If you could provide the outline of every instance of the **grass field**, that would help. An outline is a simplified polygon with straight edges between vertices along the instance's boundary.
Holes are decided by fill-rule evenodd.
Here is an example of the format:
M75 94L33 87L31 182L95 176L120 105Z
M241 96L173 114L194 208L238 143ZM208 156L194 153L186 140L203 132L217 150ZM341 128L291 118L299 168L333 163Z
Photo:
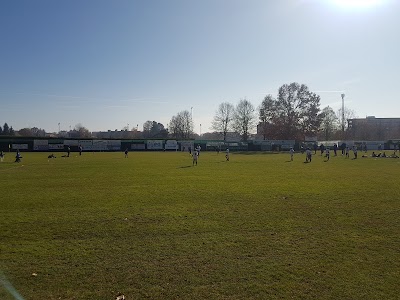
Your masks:
M226 162L223 154L201 152L198 167L193 167L188 153L155 152L151 153L131 152L127 160L122 153L84 153L81 157L75 153L69 158L47 159L47 153L23 153L22 164L13 163L12 153L0 165L0 275L0 299L13 299L10 283L24 299L114 299L119 291L129 299L399 299L400 265L400 159L362 158L355 160L332 156L328 163L317 153L311 163L304 163L304 155L297 154L291 163L288 154L231 153L231 161Z

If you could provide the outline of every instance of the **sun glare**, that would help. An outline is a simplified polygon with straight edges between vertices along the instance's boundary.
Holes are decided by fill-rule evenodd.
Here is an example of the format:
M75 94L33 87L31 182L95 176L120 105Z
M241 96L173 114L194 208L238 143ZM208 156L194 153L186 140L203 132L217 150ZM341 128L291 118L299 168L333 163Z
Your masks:
M332 3L340 7L345 8L353 9L360 8L371 8L378 5L383 3L384 0L331 0Z

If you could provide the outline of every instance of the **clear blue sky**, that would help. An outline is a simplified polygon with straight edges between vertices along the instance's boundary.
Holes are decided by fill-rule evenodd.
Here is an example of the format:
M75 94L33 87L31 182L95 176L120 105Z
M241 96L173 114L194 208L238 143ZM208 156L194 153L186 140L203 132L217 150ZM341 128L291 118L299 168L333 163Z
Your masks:
M280 85L294 81L306 84L321 96L321 108L329 105L336 110L341 106L341 90L346 93L346 106L355 110L358 116L400 117L399 81L400 63L400 0L346 0L353 5L344 5L345 0L158 0L127 1L121 0L20 1L2 0L0 6L0 127L6 122L16 129L35 126L50 131L67 130L79 123L92 131L121 129L128 124L132 128L138 124L141 131L144 121L155 120L167 126L172 116L183 110L192 110L197 134L202 123L202 133L210 130L211 121L219 104L226 101L236 105L240 99L247 98L257 107L268 92L275 96Z

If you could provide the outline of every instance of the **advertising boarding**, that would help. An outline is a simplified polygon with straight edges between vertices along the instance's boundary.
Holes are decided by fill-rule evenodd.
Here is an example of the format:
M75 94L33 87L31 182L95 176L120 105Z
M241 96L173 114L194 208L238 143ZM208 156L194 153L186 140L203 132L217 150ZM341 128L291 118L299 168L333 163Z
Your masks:
M178 144L176 140L167 140L165 144L165 150L177 150L178 148Z
M180 141L181 149L179 150L188 152L190 147L191 152L192 151L194 150L194 145L193 141Z
M83 146L82 147L82 150L85 151L91 151L93 146L93 144L92 140L79 140L79 145Z
M64 144L49 144L48 147L49 150L63 150L64 148Z
M15 150L28 150L28 144L12 144L12 149Z
M77 146L79 145L79 141L77 140L64 140L64 145L67 146Z
M39 140L35 139L33 143L33 150L36 151L47 151L49 149L48 144L48 140Z
M163 141L161 140L148 140L147 143L147 150L162 150L163 148Z
M110 151L120 151L121 149L121 140L107 140L107 149Z
M93 140L92 150L95 151L104 151L108 150L108 141L106 140Z
M144 144L131 144L130 149L133 150L145 150L145 146L147 145Z

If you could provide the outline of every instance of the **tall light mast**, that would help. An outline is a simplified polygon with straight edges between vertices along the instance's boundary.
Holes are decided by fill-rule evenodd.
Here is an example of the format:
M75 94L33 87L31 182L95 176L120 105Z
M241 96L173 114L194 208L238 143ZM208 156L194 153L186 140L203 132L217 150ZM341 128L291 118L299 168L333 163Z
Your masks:
M345 94L343 93L341 94L342 102L342 133L344 138L345 125L345 121L344 118L345 114L344 113L344 100Z

